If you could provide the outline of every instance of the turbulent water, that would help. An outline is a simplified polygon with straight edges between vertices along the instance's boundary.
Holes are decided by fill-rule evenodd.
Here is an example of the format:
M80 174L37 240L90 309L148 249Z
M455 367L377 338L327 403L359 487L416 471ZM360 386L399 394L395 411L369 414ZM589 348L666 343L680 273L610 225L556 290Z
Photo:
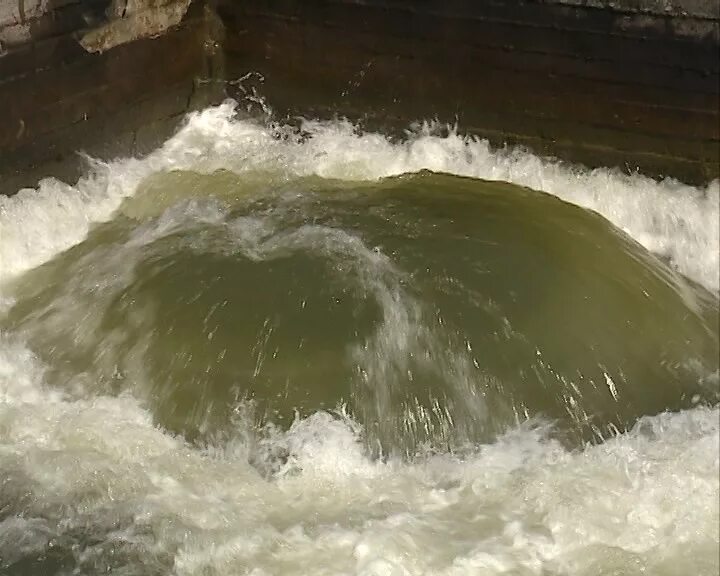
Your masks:
M301 130L237 117L232 101L190 116L181 131L147 158L88 163L88 175L72 186L51 179L0 202L0 574L177 574L548 575L717 574L720 569L720 445L718 354L718 182L702 189L604 170L584 171L511 150L493 151L483 142L424 126L395 141L342 122L304 122Z

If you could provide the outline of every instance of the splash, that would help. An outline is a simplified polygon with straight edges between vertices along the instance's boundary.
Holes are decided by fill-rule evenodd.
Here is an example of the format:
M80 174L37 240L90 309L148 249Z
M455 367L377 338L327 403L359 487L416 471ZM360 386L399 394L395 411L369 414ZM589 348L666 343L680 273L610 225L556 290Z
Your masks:
M58 261L66 281L52 286L47 309L32 301L26 329L0 333L0 571L25 573L230 574L493 575L718 574L720 504L720 415L716 404L642 417L631 428L600 443L570 449L555 438L552 424L538 417L522 419L490 442L476 442L462 450L420 450L412 457L376 457L366 444L369 423L385 414L388 429L405 428L416 438L424 429L446 441L455 413L418 405L395 411L401 381L420 369L448 382L473 416L492 412L471 389L480 367L470 341L430 326L428 311L408 286L407 275L388 253L332 222L301 221L279 229L277 205L264 213L236 214L219 200L152 199L156 205L128 204L154 175L183 170L203 174L234 173L267 188L309 177L359 183L425 170L517 183L597 212L690 279L718 291L718 182L701 189L604 169L589 171L538 158L520 150L492 150L486 142L452 133L440 137L429 124L397 142L344 122L305 122L300 130L237 118L233 101L189 116L179 133L145 158L89 163L88 175L73 186L49 179L12 197L0 197L0 313L16 308L13 284L55 258L96 232L121 238ZM252 401L236 401L228 429L202 446L162 425L140 390L153 390L144 340L127 334L133 389L116 391L116 361L93 348L108 305L137 283L142 258L164 265L162 247L174 242L203 262L227 253L270 267L299 254L315 254L375 304L377 317L350 351L361 395L374 412L318 409L296 417L289 427L252 426ZM49 337L89 350L93 366L108 377L109 389L100 388L93 374L69 362L53 364L55 350L29 341ZM539 349L531 365L557 377L570 411L574 382L563 378ZM272 352L263 347L275 326L264 323L251 354L258 373ZM607 369L598 392L622 402L626 382ZM159 322L152 307L140 305L127 322L141 331ZM136 218L127 235L97 225L112 220L123 206L125 218ZM205 349L221 338L206 321L198 332ZM505 317L498 338L520 338ZM227 313L214 301L204 320ZM187 332L177 339L159 343L171 348L184 343ZM717 372L702 385L717 388ZM27 291L43 300L42 285ZM108 344L116 344L117 332L107 332Z
M89 174L73 186L51 179L43 180L36 190L25 190L10 198L0 197L0 282L46 261L56 254L82 241L93 224L110 219L125 197L133 196L144 179L158 171L187 170L206 173L224 169L238 173L267 172L281 180L311 175L342 180L369 181L424 169L490 180L501 180L540 190L599 213L651 251L668 259L679 271L713 291L718 291L720 227L719 223L720 185L716 181L704 188L694 188L670 179L659 182L637 175L625 175L611 169L586 170L543 159L521 150L493 150L486 141L453 133L437 137L431 124L408 134L406 139L397 143L380 134L361 132L347 121L304 121L300 133L287 126L271 126L236 118L236 102L230 102L189 115L184 127L161 147L143 159L126 159L105 163L90 161Z
M295 422L287 432L269 432L260 455L241 433L222 450L198 451L153 426L151 416L130 397L77 401L47 392L43 385L44 366L32 355L5 340L0 357L0 463L5 478L0 498L0 567L17 566L22 559L41 573L65 567L93 573L114 569L146 574L312 573L403 574L591 574L618 569L627 574L683 572L709 576L718 572L718 409L702 408L644 418L630 431L584 451L570 452L546 437L545 428L529 423L459 459L446 453L411 462L369 460L360 442L358 425L341 413L320 412ZM263 477L249 461L282 452L285 458L270 477Z

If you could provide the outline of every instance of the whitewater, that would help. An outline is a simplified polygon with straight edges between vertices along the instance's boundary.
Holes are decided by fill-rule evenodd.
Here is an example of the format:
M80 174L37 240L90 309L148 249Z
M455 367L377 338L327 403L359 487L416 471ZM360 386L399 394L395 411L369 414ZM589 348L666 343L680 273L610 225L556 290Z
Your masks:
M554 434L554 422L540 416L515 414L515 423L488 440L442 451L434 445L401 455L367 449L365 424L344 403L299 413L286 425L252 423L253 402L242 399L233 404L223 433L197 441L161 423L147 400L129 388L116 392L92 389L93 373L80 370L59 387L57 373L74 367L54 366L48 351L32 344L58 323L89 323L81 304L64 315L47 306L19 328L0 329L0 574L27 574L326 575L634 575L717 574L720 567L720 414L716 401L688 400L689 407L645 415L601 440L570 445ZM119 218L137 222L114 261L98 255L97 299L102 298L105 277L114 290L126 289L150 247L200 224L229 230L231 250L253 264L267 264L311 249L351 270L366 289L361 298L376 301L382 321L367 345L354 347L349 355L357 363L406 353L410 345L430 350L443 371L457 380L477 362L468 343L456 355L434 350L446 335L431 328L391 251L365 243L361 234L323 222L287 223L277 208L238 217L232 210L234 198L219 207L163 184L162 194L147 194L147 182L160 175L186 172L205 177L229 172L262 201L264 190L287 189L313 178L361 190L385 179L424 171L513 184L546 194L599 215L651 253L683 287L679 300L695 311L694 286L716 307L720 275L720 184L716 181L702 188L606 169L587 170L516 149L493 149L487 142L427 124L398 139L363 131L348 121L303 121L302 129L241 117L233 101L189 115L179 132L148 156L102 162L88 157L86 174L74 185L49 178L10 197L0 196L0 317L11 319L25 296L16 286ZM369 378L387 378L388 364L368 363ZM289 219L298 209L290 194L281 198ZM718 389L716 371L702 375L704 387ZM416 342L397 343L409 333L418 334ZM65 298L75 293L68 278ZM136 378L150 378L142 365ZM125 275L123 261L136 267ZM452 427L454 413L441 422Z

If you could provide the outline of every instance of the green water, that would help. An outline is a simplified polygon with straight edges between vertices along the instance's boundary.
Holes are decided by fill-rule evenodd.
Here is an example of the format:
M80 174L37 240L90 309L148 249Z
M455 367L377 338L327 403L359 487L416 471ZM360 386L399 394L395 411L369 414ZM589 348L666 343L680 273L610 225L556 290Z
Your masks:
M0 322L0 330L20 336L48 366L47 383L75 398L130 394L150 410L157 426L196 445L215 444L241 422L286 427L297 417L342 407L362 426L363 440L372 454L414 456L420 451L460 451L474 443L487 441L527 420L554 423L554 435L570 447L629 429L640 416L718 402L718 298L680 275L598 215L545 194L511 185L426 172L362 183L253 174L170 172L151 176L111 221L95 227L85 241L14 281L10 293L18 302Z

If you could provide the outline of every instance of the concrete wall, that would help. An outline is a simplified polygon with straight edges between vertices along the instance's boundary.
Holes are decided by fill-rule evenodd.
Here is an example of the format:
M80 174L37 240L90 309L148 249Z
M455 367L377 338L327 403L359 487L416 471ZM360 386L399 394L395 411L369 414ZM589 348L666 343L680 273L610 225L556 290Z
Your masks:
M171 132L188 109L219 100L226 92L241 99L245 94L229 81L257 71L265 80L255 86L281 117L299 114L326 117L342 115L386 131L405 129L411 121L437 117L501 145L509 143L592 166L609 165L699 183L718 177L720 148L718 30L720 3L713 0L272 0L0 0L0 192L10 193L49 174L71 179L79 174L78 149L103 157L146 152Z
M266 78L259 90L280 114L346 115L367 124L404 127L412 120L435 117L453 123L457 118L461 129L487 137L499 146L506 142L593 166L608 165L642 171L653 176L672 175L691 182L703 182L718 176L718 109L719 83L717 2L641 0L543 0L362 0L300 1L218 0L217 9L226 26L225 58L228 76L239 76L253 69Z
M598 8L614 12L636 13L660 16L672 16L717 19L720 15L720 4L715 0L540 0L545 4L561 4L571 6Z
M41 176L53 175L72 180L80 174L81 162L76 152L80 150L102 157L143 153L169 135L189 109L218 99L205 92L214 85L197 83L197 79L211 76L215 50L207 15L201 2L190 5L190 0L0 0L0 193L12 193L21 187L34 185Z

